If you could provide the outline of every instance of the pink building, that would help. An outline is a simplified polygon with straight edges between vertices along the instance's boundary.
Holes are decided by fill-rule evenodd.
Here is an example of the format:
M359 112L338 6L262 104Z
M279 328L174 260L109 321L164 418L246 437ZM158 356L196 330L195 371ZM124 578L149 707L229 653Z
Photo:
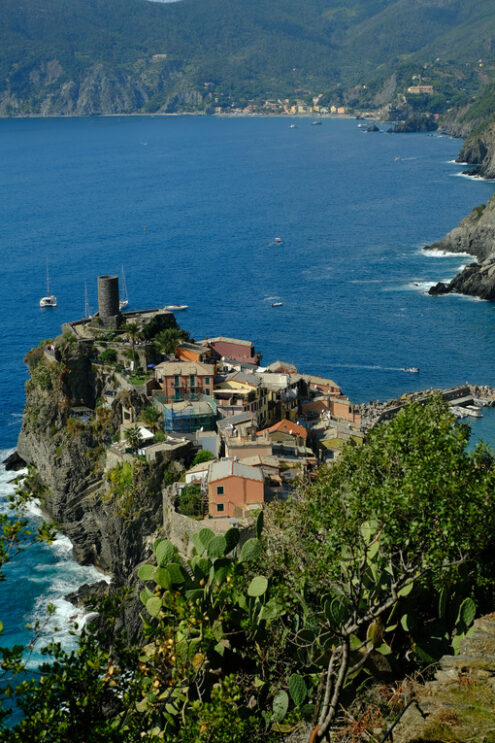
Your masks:
M212 462L209 467L208 478L208 493L209 513L210 517L218 517L241 518L248 515L250 511L263 506L264 500L264 475L260 468L241 464L233 459L226 459L218 462Z
M249 363L258 366L261 360L261 353L255 351L254 342L219 336L221 337L208 338L201 342L210 348L213 358L218 360L223 357L240 362Z

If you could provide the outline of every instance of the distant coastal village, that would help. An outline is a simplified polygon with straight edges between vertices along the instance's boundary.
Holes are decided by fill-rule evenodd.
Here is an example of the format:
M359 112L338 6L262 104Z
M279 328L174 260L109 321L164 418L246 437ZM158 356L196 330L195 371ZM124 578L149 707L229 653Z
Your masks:
M234 519L241 523L270 500L287 498L295 483L303 476L311 477L320 464L335 461L346 444L362 445L368 429L380 421L392 418L410 399L421 399L432 393L417 392L388 403L353 404L334 380L299 371L294 365L281 359L262 366L262 355L250 340L220 336L194 341L176 322L174 313L168 308L122 313L118 276L99 276L98 281L98 314L65 324L60 339L43 343L43 364L52 365L76 348L87 357L96 373L98 395L85 393L71 399L67 425L73 432L105 416L116 416L115 433L107 446L104 469L110 482L113 472L139 460L175 471L166 492L168 508L183 516L217 520L216 529L227 529ZM478 405L493 404L495 397L493 389L466 386L440 392L458 416L480 414Z

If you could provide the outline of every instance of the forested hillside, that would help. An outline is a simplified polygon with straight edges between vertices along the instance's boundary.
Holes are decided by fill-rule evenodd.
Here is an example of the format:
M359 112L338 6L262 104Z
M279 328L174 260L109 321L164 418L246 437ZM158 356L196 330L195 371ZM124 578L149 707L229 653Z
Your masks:
M495 28L495 10L490 3L456 0L275 0L188 0L174 3L153 3L141 0L3 0L0 27L0 114L11 115L30 113L49 114L78 114L243 108L248 103L261 106L266 99L289 98L308 99L321 94L323 103L355 107L379 106L394 100L413 83L433 85L434 93L414 99L414 106L441 112L453 104L467 103L480 86L491 82Z

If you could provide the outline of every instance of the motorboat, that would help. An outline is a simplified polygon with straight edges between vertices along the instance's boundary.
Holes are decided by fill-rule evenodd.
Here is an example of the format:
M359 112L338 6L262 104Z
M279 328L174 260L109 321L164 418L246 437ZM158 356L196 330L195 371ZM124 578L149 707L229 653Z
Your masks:
M319 120L315 120L310 123L314 126L322 125L322 122Z
M297 124L295 123L291 123L289 127L289 128L293 129L297 128Z
M282 244L282 239L279 237L275 237L274 239L274 243L278 245Z
M483 417L483 416L478 406L472 405L466 405L465 408L466 411L469 416L474 417L480 418Z
M420 371L420 369L416 367L406 367L402 369L402 371L412 373L419 373Z
M270 305L273 307L276 307L281 306L284 304L281 302L274 302Z
M188 305L167 305L163 308L168 311L174 312L187 310L188 309Z
M50 281L48 267L48 260L46 263L46 282L47 288L46 295L41 298L39 303L40 307L57 307L57 297L50 293Z

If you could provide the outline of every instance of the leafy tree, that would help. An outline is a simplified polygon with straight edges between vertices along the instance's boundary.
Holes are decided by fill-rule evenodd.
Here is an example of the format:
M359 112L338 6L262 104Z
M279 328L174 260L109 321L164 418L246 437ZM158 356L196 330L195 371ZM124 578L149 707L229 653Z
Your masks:
M215 458L213 454L208 450L202 449L196 455L193 460L192 465L194 465L213 460Z
M192 484L187 486L185 486L178 497L178 510L182 515L191 516L204 516L201 490L201 486L197 484Z
M156 407L152 406L148 406L142 410L142 418L144 422L148 425L154 430L156 426L158 421L162 417L159 411Z
M114 364L117 360L117 352L113 349L105 349L100 355L101 361L105 364Z
M390 654L391 648L384 640L386 632L394 629L401 612L401 602L418 586L440 587L459 576L459 568L492 545L495 532L495 471L492 457L482 445L472 454L466 451L470 428L455 424L455 419L439 397L425 405L413 404L404 410L391 422L373 429L364 447L348 446L336 464L321 470L315 483L305 485L288 505L275 509L268 552L268 562L278 564L294 595L304 596L300 611L307 617L303 632L311 628L311 638L305 637L309 660L320 662L328 655L322 697L320 701L316 739L326 738L335 718L343 688L364 665L375 648Z

